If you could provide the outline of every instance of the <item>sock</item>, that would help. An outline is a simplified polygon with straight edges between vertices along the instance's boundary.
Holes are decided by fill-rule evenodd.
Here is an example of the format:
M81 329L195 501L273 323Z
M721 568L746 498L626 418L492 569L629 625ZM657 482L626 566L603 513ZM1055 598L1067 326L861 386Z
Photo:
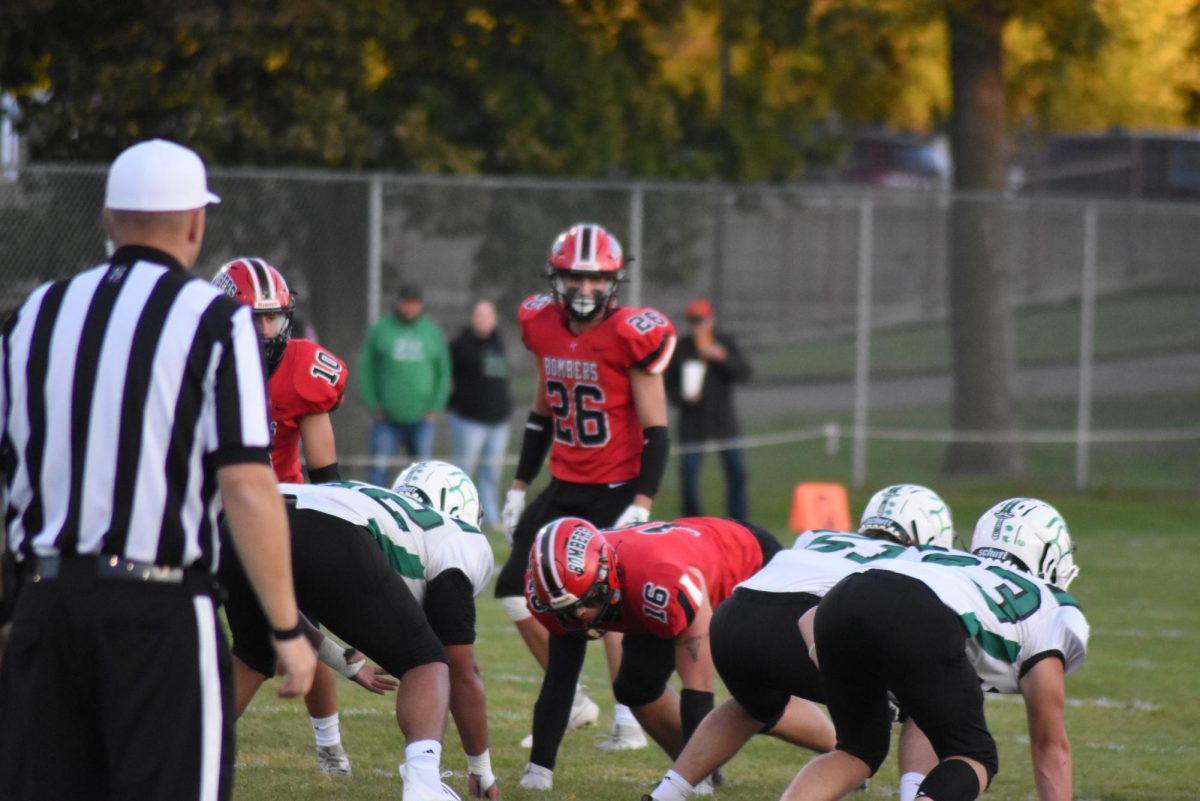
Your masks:
M619 725L626 726L636 726L640 728L639 724L631 709L626 705L617 703L614 708L614 722Z
M655 801L686 801L693 791L693 786L673 770L669 770L650 796Z
M340 734L339 713L335 711L332 715L322 718L310 717L317 746L330 746L339 744L341 740Z
M405 749L405 763L410 771L425 784L431 787L439 787L441 782L440 761L442 750L442 744L435 740L420 740L409 743Z
M924 778L924 774L916 772L906 772L900 777L899 794L899 801L915 801L916 795L919 787Z

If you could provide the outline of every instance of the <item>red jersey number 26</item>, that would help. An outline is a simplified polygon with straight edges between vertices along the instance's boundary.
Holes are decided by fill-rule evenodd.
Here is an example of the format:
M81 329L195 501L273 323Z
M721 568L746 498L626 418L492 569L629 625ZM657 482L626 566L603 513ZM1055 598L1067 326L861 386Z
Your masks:
M562 381L551 379L546 381L546 390L551 410L555 418L555 439L569 446L598 447L605 445L609 439L609 430L607 414L601 407L605 399L603 389L593 384L577 383L572 390Z

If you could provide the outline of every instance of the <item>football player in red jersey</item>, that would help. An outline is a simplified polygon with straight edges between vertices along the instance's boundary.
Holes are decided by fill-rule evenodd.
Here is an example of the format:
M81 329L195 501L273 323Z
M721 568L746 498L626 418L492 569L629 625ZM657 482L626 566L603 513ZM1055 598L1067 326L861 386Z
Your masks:
M714 668L707 635L714 608L730 596L735 585L753 575L782 548L775 536L750 524L720 518L698 517L659 523L654 522L601 531L581 518L562 518L545 525L535 537L526 574L526 599L533 614L550 632L548 666L534 712L534 742L524 786L550 790L557 749L566 727L565 703L582 668L587 640L606 631L624 632L623 651L613 690L618 701L629 705L646 731L673 759L713 705ZM673 670L680 675L682 690L678 695L667 684Z
M212 281L236 300L252 308L267 372L272 434L271 461L279 482L303 483L300 456L301 447L312 483L340 480L330 413L342 403L347 381L346 365L339 358L310 340L289 337L296 299L279 270L260 258L239 258L224 265ZM328 667L319 664L312 688L305 699L316 737L318 770L327 775L349 775L352 767L341 743L334 675Z
M551 247L546 270L552 292L531 296L521 304L518 315L523 342L534 355L538 369L538 381L523 438L516 473L501 515L512 550L497 579L496 594L541 667L547 664L547 631L530 614L524 599L524 574L531 543L540 526L562 516L579 516L599 526L616 526L646 521L666 465L668 453L667 410L663 374L675 349L676 335L670 320L652 308L618 308L617 288L624 275L625 258L619 240L600 225L580 223L560 234ZM629 710L618 706L612 735L601 747L616 748L641 747L646 742ZM525 492L539 471L549 451L551 479L546 489L525 509ZM594 721L599 712L594 703L580 691L572 709L572 727ZM614 667L613 642L607 642L611 671Z

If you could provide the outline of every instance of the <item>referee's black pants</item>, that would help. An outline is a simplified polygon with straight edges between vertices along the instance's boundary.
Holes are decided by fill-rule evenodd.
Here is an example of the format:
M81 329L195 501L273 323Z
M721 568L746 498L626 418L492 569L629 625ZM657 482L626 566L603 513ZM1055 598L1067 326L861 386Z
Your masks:
M0 799L162 801L227 799L231 795L234 750L230 658L213 603L211 579L188 572L181 583L146 583L98 577L95 558L64 558L58 577L25 582L16 603L10 640L0 673Z

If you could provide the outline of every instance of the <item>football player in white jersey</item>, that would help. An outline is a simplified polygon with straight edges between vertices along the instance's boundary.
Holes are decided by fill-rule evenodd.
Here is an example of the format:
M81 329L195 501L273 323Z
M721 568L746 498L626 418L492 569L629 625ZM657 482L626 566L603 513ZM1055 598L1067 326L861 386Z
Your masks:
M950 545L953 541L953 525L948 507L934 491L906 483L877 491L865 507L859 533L818 530L800 533L790 550L778 554L759 572L736 587L733 596L715 610L709 633L714 663L732 697L708 715L698 728L671 769L649 797L653 801L682 801L717 767L731 758L753 735L762 732L823 753L831 750L836 742L832 725L813 702L824 701L818 671L808 657L796 623L832 586L864 564L897 557L913 545ZM902 739L902 755L915 754L910 764L915 770L937 761L925 755L920 732L905 733L915 745L910 749Z
M450 671L450 709L467 756L469 792L473 797L499 798L500 790L491 766L487 726L486 692L474 650L476 616L475 599L489 583L495 565L490 545L478 527L482 514L475 484L458 468L446 462L432 460L414 463L398 475L391 490L351 480L320 485L280 484L282 494L295 500L296 509L319 511L369 530L394 571L401 577L422 608L433 630L447 651Z
M448 801L458 797L441 782L441 746L450 699L450 681L446 651L410 588L377 543L375 532L367 525L355 523L332 503L320 510L312 503L301 509L295 493L286 500L291 540L291 567L299 607L360 652L366 653L399 681L395 717L405 739L405 762L399 767L403 785L402 801ZM228 555L221 560L220 580L227 592L225 607L233 644L236 709L240 715L262 683L276 671L270 640L270 630L236 558ZM456 525L436 512L398 495L397 509L410 505L422 520L435 515L441 524ZM335 488L307 485L283 485L299 494L335 492ZM341 489L340 493L359 494L355 489ZM379 493L394 494L377 487Z
M800 618L801 633L820 670L825 699L837 731L837 749L805 764L783 795L783 801L829 801L843 797L878 769L890 745L889 692L921 728L940 760L921 783L917 797L943 801L972 801L987 787L998 768L996 746L984 722L983 690L1022 694L1026 706L1035 783L1040 801L1068 801L1071 797L1071 751L1063 720L1065 678L1085 661L1089 627L1075 600L1064 590L1078 572L1073 559L1073 544L1061 515L1047 503L1032 498L1015 498L997 504L979 519L972 540L972 553L923 549L908 550L898 558L869 562L831 588L818 607Z

